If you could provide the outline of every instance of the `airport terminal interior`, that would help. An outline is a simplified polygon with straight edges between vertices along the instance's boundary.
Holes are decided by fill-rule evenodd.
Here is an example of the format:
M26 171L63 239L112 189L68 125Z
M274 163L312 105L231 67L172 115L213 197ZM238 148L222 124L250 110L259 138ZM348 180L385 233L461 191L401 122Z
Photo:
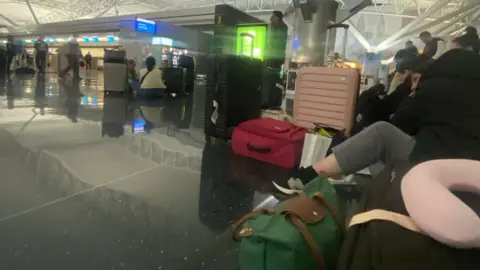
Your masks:
M291 182L303 180L308 169L316 173L311 178L325 179L335 194L335 211L345 225L358 214L372 185L388 166L382 159L340 177L334 174L324 177L314 164L326 157L338 138L346 142L378 124L362 122L363 94L381 85L379 100L386 100L399 84L397 78L409 72L406 98L415 98L414 77L427 71L408 66L412 62L405 55L414 50L412 58L433 62L459 50L472 52L470 67L476 67L480 41L468 32L480 28L480 2L476 0L247 0L150 1L8 0L0 2L0 270L98 270L117 269L140 270L244 270L279 269L283 270L426 269L474 269L480 265L480 226L468 255L452 255L451 260L471 267L445 268L414 267L396 258L402 267L334 266L324 257L325 265L314 265L317 257L295 246L312 247L302 231L281 239L294 242L293 247L272 238L274 227L255 225L255 216L242 220L251 226L238 231L231 227L243 216L257 209L275 209L296 197L289 192L300 192ZM323 221L312 222L300 214L296 217L312 231L335 215L322 212ZM293 267L271 261L275 253L278 261L308 261ZM478 68L467 80L480 87L480 76ZM470 153L450 157L476 161L480 155ZM284 221L296 211L284 208L278 214ZM445 249L434 256L450 259L450 253ZM334 254L323 249L336 247L331 244L319 247L323 254ZM418 235L429 237L419 221ZM480 120L478 112L464 115ZM363 157L356 154L347 159L351 161ZM449 245L432 236L438 245ZM311 137L329 142L313 143ZM414 214L405 204L415 224ZM400 236L391 237L401 244ZM307 205L297 205L308 212ZM415 233L405 229L399 233ZM247 240L252 233L256 240ZM480 224L477 210L476 224Z

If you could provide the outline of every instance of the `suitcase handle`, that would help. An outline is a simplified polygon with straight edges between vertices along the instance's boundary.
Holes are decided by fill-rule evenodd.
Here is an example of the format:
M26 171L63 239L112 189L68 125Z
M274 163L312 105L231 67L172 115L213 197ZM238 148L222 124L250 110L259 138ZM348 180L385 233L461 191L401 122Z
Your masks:
M252 151L265 154L270 153L271 149L268 147L261 147L255 146L250 143L247 144L247 149L251 151Z

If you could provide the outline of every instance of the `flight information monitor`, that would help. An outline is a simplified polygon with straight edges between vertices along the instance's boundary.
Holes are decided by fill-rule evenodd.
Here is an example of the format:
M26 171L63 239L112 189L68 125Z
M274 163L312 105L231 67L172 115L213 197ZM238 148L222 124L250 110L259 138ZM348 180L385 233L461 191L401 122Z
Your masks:
M140 32L148 33L151 34L155 34L156 32L156 23L153 21L143 19L139 18L136 18L135 23L135 31Z

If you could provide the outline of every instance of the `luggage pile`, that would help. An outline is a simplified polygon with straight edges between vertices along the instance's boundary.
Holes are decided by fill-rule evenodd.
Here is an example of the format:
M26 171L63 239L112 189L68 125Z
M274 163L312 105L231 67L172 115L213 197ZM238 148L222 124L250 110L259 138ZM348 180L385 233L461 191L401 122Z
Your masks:
M453 269L468 270L480 262L480 235L480 231L456 242L467 242L471 245L451 245L436 234L429 234L407 209L402 188L402 178L412 167L406 162L399 162L392 166L388 166L375 179L369 190L363 193L355 213L351 219L340 218L337 194L328 178L319 177L308 183L304 190L296 192L286 197L272 209L258 209L240 218L232 227L233 239L239 243L240 259L239 270L263 270L268 269L291 270L398 270L403 269L422 270L426 269L445 270ZM249 82L239 82L246 77L234 71L256 66L252 61L233 56L224 57L217 56L211 59L216 64L210 72L216 77L207 79L205 118L205 134L229 138L231 129L232 147L235 154L275 165L284 168L294 168L299 166L307 152L303 146L309 136L328 138L327 143L321 142L322 156L327 155L330 148L352 134L360 82L357 71L352 69L311 67L304 67L299 70L296 82L293 122L274 114L260 119L261 98L258 89L262 79L252 74L256 79ZM251 104L247 105L247 99L256 101L253 110ZM311 155L309 162L320 157ZM246 89L242 98L240 89Z
M280 203L273 209L258 209L246 215L233 225L232 230L234 239L240 242L240 269L258 270L271 269L291 270L300 269L311 269L332 270L336 269L345 235L345 224L337 210L337 196L334 188L328 179L319 177L309 183L303 191L289 197ZM270 163L285 168L294 168L304 161L304 143L308 135L325 138L324 157L334 141L334 137L343 137L350 132L353 123L355 103L359 85L358 74L356 70L312 67L303 67L297 73L296 87L293 118L287 119L280 113L264 113L265 118L245 121L233 130L232 147L235 154ZM328 130L328 136L316 136Z
M399 162L394 166L387 166L383 172L377 176L370 188L362 195L355 214L347 223L338 217L336 192L328 179L319 177L308 184L304 190L282 201L272 209L257 209L241 218L232 226L233 239L239 242L240 254L239 269L258 270L272 269L291 270L303 269L308 270L395 270L405 269L422 270L426 269L445 270L457 269L464 270L471 269L480 262L480 237L478 209L476 214L465 204L458 208L463 202L453 195L449 189L471 191L475 187L477 198L472 207L478 206L479 185L477 180L441 181L425 183L420 186L432 188L437 205L430 205L431 198L425 199L424 192L415 191L418 180L425 180L410 175L408 181L404 176L426 163L418 165L412 169L408 162ZM475 168L480 169L480 161L467 161L477 163ZM449 203L443 208L437 203ZM348 230L344 231L343 225L348 223ZM455 220L447 219L450 216L459 218ZM426 172L431 173L431 169L427 167ZM422 195L421 201L417 195Z
M300 164L304 140L309 131L317 132L319 127L333 131L333 136L326 138L328 142L327 149L342 142L344 138L350 134L353 125L356 100L359 90L359 81L358 72L352 69L317 67L303 67L297 73L295 100L294 105L293 124L279 119L290 120L282 114L265 113L266 118L250 120L242 123L234 130L232 138L233 153L266 162L285 168L295 168Z

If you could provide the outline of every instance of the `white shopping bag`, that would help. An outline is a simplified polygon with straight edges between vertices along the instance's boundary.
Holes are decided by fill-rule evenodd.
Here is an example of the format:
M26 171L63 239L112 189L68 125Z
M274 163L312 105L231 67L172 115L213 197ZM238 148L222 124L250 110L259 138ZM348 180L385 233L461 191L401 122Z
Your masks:
M332 138L320 135L310 133L305 135L304 143L303 147L301 160L300 165L302 167L306 167L310 166L315 162L323 158L325 158L332 141Z

